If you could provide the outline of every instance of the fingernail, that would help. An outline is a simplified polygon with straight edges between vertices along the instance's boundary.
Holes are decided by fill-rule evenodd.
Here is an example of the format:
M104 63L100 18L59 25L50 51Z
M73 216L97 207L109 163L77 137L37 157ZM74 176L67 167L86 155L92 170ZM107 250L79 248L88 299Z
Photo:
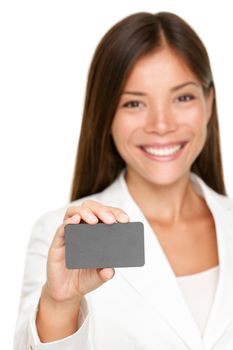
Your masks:
M129 221L130 218L129 217L127 214L121 213L123 214L120 214L119 219L122 221L126 221L124 222Z
M108 213L106 214L105 215L106 220L110 223L112 223L116 222L116 220L114 216Z
M78 222L80 218L78 214L77 214L75 215L70 219L74 222Z
M94 214L92 213L88 213L87 215L90 220L94 222L97 222L98 220Z

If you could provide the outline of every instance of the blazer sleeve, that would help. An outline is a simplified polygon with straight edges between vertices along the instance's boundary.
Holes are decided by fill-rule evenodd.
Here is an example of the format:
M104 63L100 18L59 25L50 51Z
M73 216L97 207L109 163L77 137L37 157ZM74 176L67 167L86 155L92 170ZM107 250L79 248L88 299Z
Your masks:
M50 244L59 225L62 223L65 212L61 211L60 214L50 212L39 217L32 228L31 234L27 248L22 286L17 319L16 323L14 339L14 350L80 350L92 350L89 334L89 324L90 312L86 297L82 299L78 323L80 327L77 332L70 336L57 341L46 343L41 342L37 332L35 320L42 287L46 280L46 271L47 257Z

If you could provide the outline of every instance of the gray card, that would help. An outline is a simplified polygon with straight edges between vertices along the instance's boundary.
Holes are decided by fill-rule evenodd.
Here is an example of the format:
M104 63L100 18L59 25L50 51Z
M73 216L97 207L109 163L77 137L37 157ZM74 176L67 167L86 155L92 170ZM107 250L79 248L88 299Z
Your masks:
M137 267L145 265L144 250L144 225L140 222L130 222L128 223L118 223L110 224L98 223L93 225L84 223L78 224L67 224L65 227L65 245L66 265L68 269L85 268L121 267Z

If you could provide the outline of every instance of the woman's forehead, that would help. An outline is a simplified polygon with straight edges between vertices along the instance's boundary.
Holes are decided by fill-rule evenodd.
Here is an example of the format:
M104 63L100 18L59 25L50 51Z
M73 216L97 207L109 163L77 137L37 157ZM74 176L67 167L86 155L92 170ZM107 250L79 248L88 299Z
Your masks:
M139 88L144 86L144 87L149 89L150 87L154 88L158 87L159 88L165 87L174 90L176 86L181 85L188 82L192 82L192 86L197 88L201 85L198 79L185 62L183 58L173 52L169 52L168 50L163 50L140 58L134 65L126 81L125 85L124 90Z
M190 70L189 66L181 56L172 50L165 48L165 49L140 57L135 63L128 77L128 80L133 79L138 76L144 76L153 77L154 75L158 77L163 75L163 74L167 74L180 75L194 77L194 73ZM168 75L164 75L165 79Z

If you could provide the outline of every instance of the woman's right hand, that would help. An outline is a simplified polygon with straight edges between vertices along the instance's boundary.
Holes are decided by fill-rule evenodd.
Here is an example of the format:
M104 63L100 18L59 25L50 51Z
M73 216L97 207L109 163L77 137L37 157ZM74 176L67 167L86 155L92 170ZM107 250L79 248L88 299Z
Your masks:
M64 227L68 224L79 224L81 221L90 224L95 224L100 221L106 224L111 224L115 222L125 223L129 221L128 215L122 209L103 205L95 200L87 200L78 206L72 206L68 208L64 217L63 223L57 230L48 252L47 269L47 280L43 288L44 293L55 302L70 302L72 303L79 302L85 294L101 286L105 282L113 277L115 272L113 268L79 269L67 269L65 262L65 250Z

